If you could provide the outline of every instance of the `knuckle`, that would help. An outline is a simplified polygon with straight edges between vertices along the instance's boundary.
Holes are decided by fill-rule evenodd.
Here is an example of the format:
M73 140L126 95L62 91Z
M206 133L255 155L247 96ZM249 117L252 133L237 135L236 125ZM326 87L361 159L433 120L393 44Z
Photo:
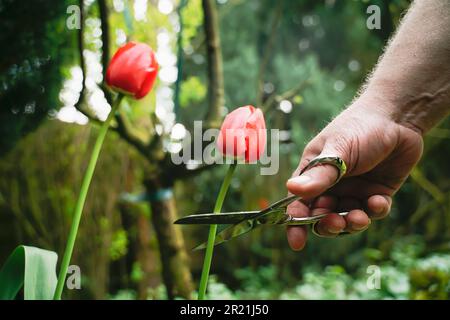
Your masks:
M351 172L357 165L359 161L359 157L360 141L358 133L360 131L356 130L348 131L349 130L334 135L332 140L330 143L335 153L344 160L347 166L347 173Z

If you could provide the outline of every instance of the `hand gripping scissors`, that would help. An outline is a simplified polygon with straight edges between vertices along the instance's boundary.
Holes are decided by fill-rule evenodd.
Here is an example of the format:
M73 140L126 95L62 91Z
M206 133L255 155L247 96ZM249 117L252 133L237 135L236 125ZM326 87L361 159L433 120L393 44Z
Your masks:
M320 236L317 232L316 226L319 221L329 214L326 213L313 216L301 217L294 217L286 213L287 206L293 202L301 199L301 197L294 195L290 195L273 203L263 210L257 211L246 211L222 213L216 213L196 214L187 216L175 221L175 224L196 225L200 224L209 225L215 224L221 225L216 237L214 245L217 245L249 232L262 225L310 225L313 233ZM346 165L344 161L338 157L332 156L325 156L323 157L318 157L310 161L301 171L299 175L303 174L307 170L318 165L332 165L337 169L338 173L337 179L333 185L337 183L346 172ZM206 242L204 242L193 249L196 250L206 248ZM349 212L342 212L337 214L341 216L346 216ZM349 233L344 232L338 235L344 235Z

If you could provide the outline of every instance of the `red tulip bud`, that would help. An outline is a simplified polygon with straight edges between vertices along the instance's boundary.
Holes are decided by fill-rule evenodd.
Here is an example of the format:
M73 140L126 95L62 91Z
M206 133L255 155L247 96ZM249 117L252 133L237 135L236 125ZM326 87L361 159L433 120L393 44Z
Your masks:
M217 143L219 150L225 155L241 158L245 158L245 162L254 162L260 158L265 149L267 137L264 117L261 110L249 105L236 109L226 116L220 130L220 132Z
M143 98L152 88L158 72L158 64L156 60L154 51L147 44L133 42L129 42L117 50L117 51L110 62L106 74L106 83L114 89L125 94L131 95L137 99Z

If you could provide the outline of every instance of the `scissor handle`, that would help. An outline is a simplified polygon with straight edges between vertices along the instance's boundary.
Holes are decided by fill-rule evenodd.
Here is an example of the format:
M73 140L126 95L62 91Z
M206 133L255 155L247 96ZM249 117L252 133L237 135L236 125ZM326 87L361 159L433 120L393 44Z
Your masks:
M345 174L347 169L345 162L340 158L336 156L324 156L320 157L317 157L313 159L300 171L299 175L303 174L306 171L315 166L320 165L328 164L334 166L338 171L338 175L335 182L334 181L333 185L337 183Z
M340 158L335 156L325 156L323 157L317 157L312 160L300 171L299 175L303 174L307 170L317 165L322 165L326 164L333 165L338 171L338 175L335 181L332 186L339 182L341 178L345 175L346 171L346 165L344 161ZM318 236L322 236L317 232L316 226L319 221L329 214L325 213L314 216L302 217L293 217L291 216L283 223L289 225L311 225L312 232ZM274 204L282 204L286 207L291 203L297 200L301 199L301 197L293 195L295 196L289 196L279 201ZM340 216L346 216L349 212L341 212L336 214ZM348 234L347 232L343 232L338 235L340 236Z
M303 174L306 171L314 166L327 164L332 165L336 167L338 171L338 175L336 180L333 185L337 183L342 177L346 172L346 165L344 161L338 157L332 156L328 156L324 157L318 157L310 161L301 171L299 175ZM291 195L284 198L274 203L263 211L269 212L273 210L277 210L281 208L286 208L290 204L295 201L301 199L301 196Z
M289 216L289 217L283 224L296 226L294 225L314 225L324 218L328 215L328 213L325 213L317 215L302 217L295 217ZM341 213L336 213L340 216L345 216L350 212L339 212Z
M318 233L316 226L317 226L318 222L319 222L329 214L327 213L317 215L313 216L301 217L293 217L289 215L287 219L283 222L280 224L294 226L310 225L311 227L311 231L317 236L322 237L322 235ZM349 232L344 231L335 236L337 237L341 237L350 234ZM347 215L348 215L349 212L340 212L336 214L343 217ZM353 234L361 232L362 231L355 231L357 232L352 232L351 234Z

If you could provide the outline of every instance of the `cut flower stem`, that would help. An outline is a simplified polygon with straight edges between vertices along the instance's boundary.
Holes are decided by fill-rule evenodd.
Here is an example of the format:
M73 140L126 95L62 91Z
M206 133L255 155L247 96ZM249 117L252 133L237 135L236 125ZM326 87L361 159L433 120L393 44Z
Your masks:
M209 276L210 269L212 260L217 229L217 225L211 225L210 227L203 266L202 271L198 294L198 300L204 300L205 298ZM216 201L214 209L214 213L219 214L222 209L222 206L234 172L238 163L234 163L230 165L223 181L218 195Z

